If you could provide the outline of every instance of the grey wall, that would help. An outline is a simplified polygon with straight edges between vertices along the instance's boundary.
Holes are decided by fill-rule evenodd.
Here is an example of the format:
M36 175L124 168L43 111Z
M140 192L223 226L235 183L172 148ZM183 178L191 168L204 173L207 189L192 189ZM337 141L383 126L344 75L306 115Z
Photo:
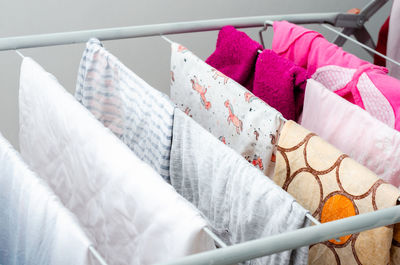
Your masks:
M30 1L14 0L10 1L0 0L0 37L112 27L218 18L276 14L300 13L309 12L328 12L345 11L355 7L362 8L369 0L355 0L349 1L339 0L249 0L245 1L217 0L190 1L184 0L149 0L141 1L73 0L65 1L43 0ZM157 89L167 93L169 89L169 45L159 37L111 41L104 42L105 47L117 56L129 67ZM15 52L0 52L0 131L14 146L18 147L18 86L19 70L21 59ZM63 86L71 92L74 92L78 64L84 48L84 44L70 45L20 50L24 55L32 57L48 71L55 75ZM179 35L171 35L170 38L188 47L204 60L214 50L217 32L208 32ZM384 6L367 24L372 35L376 37L380 26L388 15L391 6L391 2ZM346 44L345 49L354 53L364 59L370 59L367 54L353 44ZM258 29L250 29L245 31L256 40ZM329 40L334 36L328 33L317 26L311 27L321 31ZM272 35L270 29L266 36L270 39Z

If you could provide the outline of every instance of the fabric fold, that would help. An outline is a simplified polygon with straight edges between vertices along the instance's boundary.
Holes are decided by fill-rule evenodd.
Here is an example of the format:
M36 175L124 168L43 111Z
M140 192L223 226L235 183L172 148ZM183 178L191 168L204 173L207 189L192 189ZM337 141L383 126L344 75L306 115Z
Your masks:
M47 185L34 173L28 167L22 160L20 156L0 133L0 202L1 206L0 217L0 264L16 265L27 264L41 264L48 265L55 264L66 265L73 264L82 265L98 263L89 252L89 248L92 244L73 214L63 206L59 199Z
M74 213L90 239L97 244L97 249L109 264L152 264L215 248L214 242L203 230L207 223L196 209L163 180L157 172L139 158L108 129L103 126L91 113L74 99L57 81L53 76L46 72L30 58L24 58L21 68L19 103L20 109L20 146L22 155L32 169L39 173L50 185L66 207Z
M306 216L307 211L296 202L293 198L255 168L247 163L242 157L219 141L179 109L175 109L173 139L171 153L171 182L175 189L197 207L209 221L214 231L227 245L231 245L302 228L309 224ZM277 253L257 259L248 261L244 264L307 264L308 246L297 249Z
M280 112L287 119L297 120L301 113L304 97L304 93L307 77L306 71L289 60L278 55L270 49L263 50L262 46L257 42L253 40L245 33L237 30L231 26L226 26L220 30L215 51L205 62L230 78L244 86L256 96Z
M398 189L380 179L372 172L359 164L314 134L292 121L287 121L283 127L278 143L277 160L274 181L293 196L304 207L311 212L313 216L323 223L364 213L395 206L400 195ZM394 235L392 226L386 226L341 237L339 242L334 239L310 246L309 259L309 264L389 264L391 246Z
M304 97L304 92L307 80L307 74L305 70L292 62L278 55L271 50L264 50L259 56L257 60L255 72L255 77L253 89L253 94L281 113L286 119L297 120L302 112Z
M253 87L255 63L258 55L258 51L263 49L262 45L248 37L246 33L237 30L232 26L224 26L219 32L215 51L207 58L206 63L218 70L225 75L228 76L251 91Z
M352 54L345 52L342 48L335 45L326 40L321 33L320 33L286 21L275 21L273 25L274 35L273 34L272 50L278 54L292 61L299 66L307 69L309 74L312 75L319 67L330 65L336 65L351 68L357 68L366 64L370 65L371 63L362 60Z
M167 96L153 88L119 61L116 57L107 51L97 39L91 39L87 44L80 63L75 94L75 98L83 105L101 122L117 136L142 160L151 166L169 183L169 159L172 135L173 111L174 106Z

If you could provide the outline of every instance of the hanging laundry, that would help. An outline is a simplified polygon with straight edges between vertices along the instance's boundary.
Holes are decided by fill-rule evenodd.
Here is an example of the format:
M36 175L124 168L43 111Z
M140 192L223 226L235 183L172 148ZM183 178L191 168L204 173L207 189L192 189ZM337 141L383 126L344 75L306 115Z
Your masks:
M62 204L47 185L40 178L34 174L22 160L19 155L0 133L0 203L1 207L0 216L0 236L1 240L0 249L0 264L14 265L33 264L62 264L66 265L73 264L81 265L92 264L98 264L89 253L89 248L92 244L85 234L75 218Z
M76 99L92 112L92 114L124 142L139 158L152 166L165 180L169 183L169 159L172 135L173 111L174 106L168 97L153 88L124 65L114 56L107 51L97 39L91 39L86 45L80 64L75 95Z
M278 55L271 50L264 50L259 56L256 65L253 93L281 113L286 119L297 120L302 112L307 75L305 70L292 62Z
M233 80L207 64L181 45L172 43L171 68L173 78L171 82L171 99L177 106L215 136L239 153L268 176L272 176L274 168L275 156L274 147L281 125L282 115Z
M290 23L285 21L274 22L274 34L272 47L275 52L282 56L307 69L312 78L322 83L325 87L364 109L376 118L391 127L400 130L400 92L399 94L400 81L387 75L387 69L382 67L376 66L342 50L341 48L329 42L319 33Z
M263 49L260 44L249 37L243 32L237 30L231 26L225 26L220 31L218 37L216 51L205 61L210 65L246 87L255 95L280 112L287 119L297 119L301 113L307 76L306 71L289 60L278 55L271 50L265 50L260 54L257 52Z
M210 65L225 75L231 78L251 91L252 91L253 87L255 66L258 54L258 51L263 49L262 45L248 37L246 33L237 30L232 26L224 26L219 32L215 52L207 58L206 63Z
M176 109L174 117L173 138L171 152L171 182L175 189L191 202L208 218L214 231L227 245L231 245L298 229L308 226L309 222L305 216L307 211L302 207L289 195L267 178L259 171L247 163L242 157L219 141L179 109ZM307 264L308 246L293 250L286 251L246 262L245 264Z
M284 124L278 143L277 160L274 181L285 190L289 192L297 201L323 223L368 212L395 206L400 193L398 189L380 179L371 172L314 134L292 121L288 121ZM355 234L340 237L340 242L333 239L310 246L309 259L309 264L380 264L385 265L390 263L390 252L393 236L393 226L381 227Z
M109 264L152 264L215 248L214 241L202 230L207 224L198 211L182 197L148 165L133 154L129 148L99 122L60 85L52 75L46 72L30 58L25 58L22 63L21 72L19 105L20 109L20 146L23 157L36 172L50 184L65 206L75 214L91 240L97 244L97 249Z
M376 49L376 51L384 55L388 54L387 53L387 43L388 39L389 25L390 18L389 16L381 27L379 32L377 44ZM380 56L376 54L374 56L374 64L377 65L382 66L386 66L386 60Z
M395 186L400 188L400 165L397 160L400 156L400 133L377 120L361 109L331 92L318 82L311 79L308 80L301 125L307 129L316 133L321 137L361 164L367 167L381 178Z
M400 63L400 52L399 48L400 44L400 33L398 29L399 24L400 20L400 2L397 0L392 2L393 3L390 15L389 28L387 48L387 56ZM396 65L391 62L387 61L386 65L389 70L389 74L395 78L400 79L400 66Z
M400 187L400 166L397 158L400 157L400 133L370 116L369 114L326 89L322 84L310 79L307 83L302 121L302 125L307 129L316 133L322 138L339 149L361 164L368 168L385 181L397 187ZM394 237L391 252L391 256L392 264L400 264L400 260L397 260L400 255L400 242L398 237ZM396 223L394 232L400 231L400 227Z
M286 21L275 21L273 25L273 30L274 32L272 44L272 50L278 54L292 61L298 65L308 70L310 75L314 74L317 69L324 66L333 65L357 69L363 65L371 65L371 63L362 60L352 54L343 51L343 49L328 41L320 33Z

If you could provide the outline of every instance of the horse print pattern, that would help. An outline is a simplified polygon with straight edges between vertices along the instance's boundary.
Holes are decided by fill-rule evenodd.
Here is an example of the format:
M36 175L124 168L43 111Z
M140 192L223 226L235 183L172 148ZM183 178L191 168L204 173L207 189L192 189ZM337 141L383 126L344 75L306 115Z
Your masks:
M171 98L177 107L188 114L190 109L190 116L216 137L239 153L253 165L263 171L265 175L272 177L275 164L273 159L275 146L271 141L270 135L278 136L282 121L280 113L256 97L244 87L198 58L186 48L174 42L172 45L171 68Z
M213 73L214 71L213 77L215 80L219 77L222 77L223 78L223 82L225 86L229 80L229 77L228 77L216 69L212 69Z
M243 129L243 124L241 120L235 115L234 115L233 111L233 107L232 106L229 102L229 100L226 100L224 104L227 109L228 107L229 115L228 113L228 118L227 120L229 125L232 121L232 123L236 128L236 130L237 134L241 134L240 133Z
M203 86L200 85L196 77L194 77L194 78L190 80L192 84L192 89L199 93L201 101L206 110L209 110L211 106L211 104L210 102L206 100L205 94L207 93L207 88Z

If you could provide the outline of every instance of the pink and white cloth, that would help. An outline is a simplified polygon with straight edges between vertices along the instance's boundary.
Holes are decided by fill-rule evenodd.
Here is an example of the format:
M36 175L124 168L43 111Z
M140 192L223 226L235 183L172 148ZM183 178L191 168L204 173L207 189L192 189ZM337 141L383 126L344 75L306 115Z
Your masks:
M331 92L320 83L310 78L307 83L301 126L316 133L321 137L348 155L361 164L367 167L381 178L386 181L397 187L400 187L400 163L397 161L400 156L400 133L377 120L363 110Z
M224 143L236 151L251 163L263 171L265 175L272 177L275 165L275 145L280 129L283 124L281 114L255 96L245 88L216 69L207 64L192 53L186 48L173 42L171 61L171 99L178 107Z
M382 67L376 66L342 50L343 49L329 42L319 33L285 21L278 21L274 23L274 35L272 49L278 54L307 69L309 74L313 74L312 78L320 82L330 90L334 92L369 112L374 117L391 127L400 130L400 81L387 75L387 69Z

